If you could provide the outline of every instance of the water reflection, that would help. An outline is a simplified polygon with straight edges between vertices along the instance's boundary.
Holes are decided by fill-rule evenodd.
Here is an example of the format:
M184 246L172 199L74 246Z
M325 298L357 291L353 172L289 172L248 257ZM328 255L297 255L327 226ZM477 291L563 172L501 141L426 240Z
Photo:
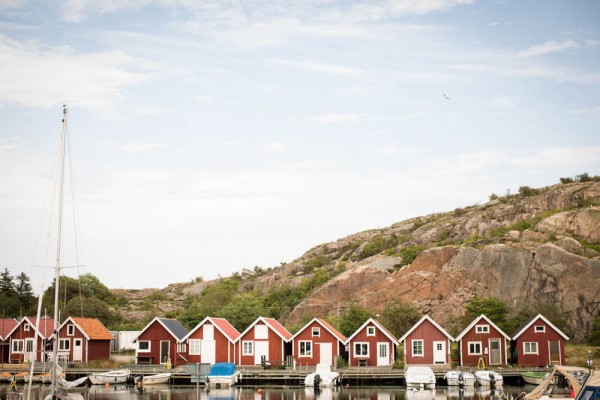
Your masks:
M395 387L361 387L325 388L318 390L311 388L264 388L260 390L255 387L240 387L205 390L201 386L198 390L192 386L171 386L165 385L145 386L141 389L124 385L112 385L108 387L99 385L78 390L86 400L504 400L508 398L515 397L524 391L524 387L513 387L507 386L495 389L466 387L461 389L457 387L440 387L429 390L423 389L417 390ZM11 393L6 384L0 387L0 400L25 400L19 393ZM36 386L32 391L31 400L42 400L49 391L49 386Z

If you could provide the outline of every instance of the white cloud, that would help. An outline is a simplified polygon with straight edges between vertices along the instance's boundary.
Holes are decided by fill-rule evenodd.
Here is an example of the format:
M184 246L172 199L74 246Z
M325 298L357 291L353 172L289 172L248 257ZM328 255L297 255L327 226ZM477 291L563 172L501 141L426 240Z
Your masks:
M286 145L281 142L274 141L267 143L263 148L264 152L273 154L274 153L279 153L285 149Z
M505 109L513 109L517 107L518 105L518 99L512 96L505 96L501 97L493 98L491 101L492 106Z
M357 114L343 114L333 113L331 114L326 114L318 116L313 118L313 121L320 123L330 124L345 123L353 123L361 121L361 115Z
M100 141L95 143L95 146L101 149L119 152L132 153L145 153L151 155L155 154L160 150L169 147L165 144L157 143L143 143L139 142L133 143L119 143L111 141Z
M510 162L516 165L527 167L543 167L547 168L552 166L573 168L577 166L586 167L600 162L600 146L589 146L585 147L547 147L543 148L538 152L533 154L529 154L513 158Z
M522 50L518 52L518 56L523 57L528 57L535 56L560 52L570 49L580 47L580 44L572 40L568 40L562 42L552 41L548 41L542 44L532 46L526 49Z
M359 68L340 65L336 65L328 64L306 61L297 61L278 59L272 59L268 61L278 64L287 65L311 71L320 72L338 75L343 75L347 76L356 75L363 73L363 71Z

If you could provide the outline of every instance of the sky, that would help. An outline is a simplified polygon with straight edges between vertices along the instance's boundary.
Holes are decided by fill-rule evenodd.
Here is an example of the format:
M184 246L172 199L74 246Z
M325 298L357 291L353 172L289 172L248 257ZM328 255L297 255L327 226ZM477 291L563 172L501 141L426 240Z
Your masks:
M487 202L491 194L516 193L521 186L543 187L582 173L600 174L600 2L593 0L484 0L300 0L201 0L0 0L0 270L29 274L36 293L49 284L55 262L55 172L63 103L68 105L69 158L61 262L64 275L93 274L110 288L161 287L198 278L211 279L256 267L268 268L292 261L311 248L364 230L382 228L406 219Z

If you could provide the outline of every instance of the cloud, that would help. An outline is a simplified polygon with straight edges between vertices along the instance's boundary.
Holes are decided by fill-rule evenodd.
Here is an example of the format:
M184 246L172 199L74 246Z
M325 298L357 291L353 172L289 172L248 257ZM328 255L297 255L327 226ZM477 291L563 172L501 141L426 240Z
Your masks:
M363 73L361 69L354 67L350 67L339 65L326 64L314 62L306 61L297 61L278 59L272 59L268 61L278 64L287 65L306 70L331 74L348 76L357 75Z
M147 62L130 56L121 51L111 51L92 53L81 53L66 47L52 47L44 46L38 42L17 42L0 35L0 104L17 104L28 107L37 107L46 108L65 103L97 112L115 112L125 87L150 79L150 74L139 69L148 66Z
M588 108L584 108L573 110L568 111L569 113L577 115L583 115L590 114L596 117L600 117L600 107L590 107Z
M361 115L357 114L338 114L335 113L331 114L326 114L318 116L313 118L313 122L329 124L346 123L350 123L359 122L361 119Z
M152 155L156 153L160 150L169 147L165 144L157 143L143 143L139 142L133 143L120 143L109 141L100 141L95 143L95 146L101 149L119 152L134 153L144 153Z
M492 106L505 109L513 109L517 107L518 105L518 99L512 96L503 96L505 97L501 97L493 98L491 101Z
M588 146L586 147L545 147L536 153L524 155L513 158L510 162L513 164L525 167L552 167L552 166L573 168L577 166L586 167L600 162L600 146Z
M581 84L596 84L600 83L600 73L587 73L580 71L576 71L569 68L524 66L497 65L491 64L457 64L450 67L456 70L483 73L499 76L503 76L515 78L531 77L549 79L559 82L565 82Z
M570 49L580 47L580 44L572 40L568 40L562 42L548 41L540 45L536 45L520 51L518 53L518 57L529 57L560 52Z
M275 153L279 153L284 150L286 146L284 143L280 142L273 141L268 143L262 148L265 153L269 153L273 154Z

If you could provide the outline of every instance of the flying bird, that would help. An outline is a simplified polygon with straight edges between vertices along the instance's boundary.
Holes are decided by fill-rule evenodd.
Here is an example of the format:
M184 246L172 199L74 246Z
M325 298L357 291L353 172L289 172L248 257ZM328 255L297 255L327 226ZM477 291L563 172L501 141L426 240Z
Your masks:
M443 95L446 100L450 100L448 96L444 93Z

